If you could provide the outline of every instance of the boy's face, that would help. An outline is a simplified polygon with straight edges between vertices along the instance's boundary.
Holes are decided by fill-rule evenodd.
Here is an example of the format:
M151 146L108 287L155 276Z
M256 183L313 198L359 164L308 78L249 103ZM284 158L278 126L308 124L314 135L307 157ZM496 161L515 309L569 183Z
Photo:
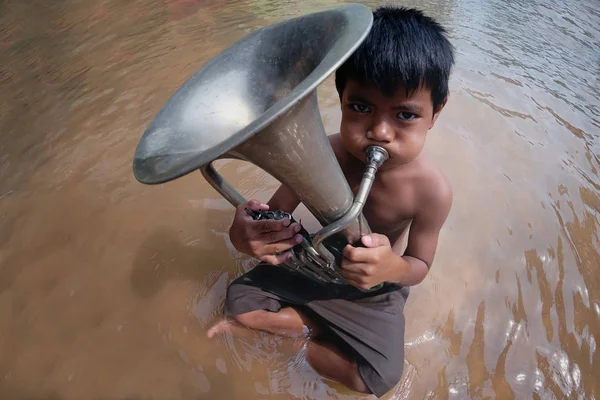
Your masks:
M341 102L342 114L340 133L344 145L349 152L362 161L366 163L366 155L364 149L369 145L379 145L388 151L390 157L382 166L382 170L409 163L419 155L423 147L428 130L432 128L443 106L434 114L430 90L426 88L420 88L407 98L404 88L400 87L393 96L388 97L375 87L361 84L353 80L348 80L344 89Z

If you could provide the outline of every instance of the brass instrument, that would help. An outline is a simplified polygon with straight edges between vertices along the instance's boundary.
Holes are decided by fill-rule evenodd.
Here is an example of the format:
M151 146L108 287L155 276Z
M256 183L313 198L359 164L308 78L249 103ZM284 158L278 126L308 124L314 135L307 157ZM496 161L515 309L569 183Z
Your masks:
M335 9L310 14L271 25L251 33L220 53L206 64L178 89L152 121L140 140L134 156L133 171L136 179L145 184L158 184L167 182L199 169L211 186L234 206L245 203L245 199L225 181L212 165L216 159L231 158L247 161L261 168L292 190L323 227L313 235L305 235L304 241L293 249L293 258L282 265L322 282L344 283L339 267L344 246L349 243L357 244L361 236L372 232L361 211L372 185L375 174L388 155L382 147L370 146L366 150L368 161L358 193L354 196L335 157L324 130L317 102L317 86L342 65L364 40L371 29L373 18L371 9L359 4L349 4ZM281 211L262 215L252 214L256 218L283 218Z

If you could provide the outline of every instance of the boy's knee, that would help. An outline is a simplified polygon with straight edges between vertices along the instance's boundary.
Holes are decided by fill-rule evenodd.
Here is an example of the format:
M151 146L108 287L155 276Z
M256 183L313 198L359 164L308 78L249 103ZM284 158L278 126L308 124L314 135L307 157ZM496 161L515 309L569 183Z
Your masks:
M354 391L366 394L372 394L371 390L369 388L363 379L356 366L353 366L353 369L350 374L350 381L352 385L352 387L351 387Z
M262 316L261 313L262 310L258 310L236 315L232 315L231 318L239 324L249 328L254 328L261 325Z

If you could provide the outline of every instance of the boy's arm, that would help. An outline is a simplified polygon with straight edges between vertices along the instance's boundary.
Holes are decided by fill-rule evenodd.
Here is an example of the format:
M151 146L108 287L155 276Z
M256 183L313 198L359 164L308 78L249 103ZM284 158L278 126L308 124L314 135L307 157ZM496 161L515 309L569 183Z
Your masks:
M407 246L401 258L405 262L400 262L400 266L397 278L395 282L401 285L411 286L420 283L427 275L435 257L440 231L449 213L452 203L452 192L450 186L446 184L440 192L423 202L420 207L412 222L409 233ZM395 251L400 250L398 241L393 247Z
M343 274L350 284L364 289L368 289L382 282L392 282L402 286L410 286L417 285L425 279L432 264L436 251L439 233L448 215L452 202L452 194L449 184L437 185L431 196L424 197L413 219L409 233L408 245L403 255L401 255L401 242L400 238L392 246L387 236L376 233L364 236L361 240L367 249L348 245L344 250L345 259L342 264Z
M267 204L270 210L281 210L286 212L291 213L297 208L300 203L300 199L286 186L282 184L273 195Z

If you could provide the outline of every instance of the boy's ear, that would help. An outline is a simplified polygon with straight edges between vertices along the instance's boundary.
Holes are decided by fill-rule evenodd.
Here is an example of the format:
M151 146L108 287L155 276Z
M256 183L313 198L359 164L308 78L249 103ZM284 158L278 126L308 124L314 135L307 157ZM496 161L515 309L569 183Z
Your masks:
M443 101L438 107L436 111L434 113L429 129L432 129L439 116L441 112L445 106L447 102L448 98L446 97Z

